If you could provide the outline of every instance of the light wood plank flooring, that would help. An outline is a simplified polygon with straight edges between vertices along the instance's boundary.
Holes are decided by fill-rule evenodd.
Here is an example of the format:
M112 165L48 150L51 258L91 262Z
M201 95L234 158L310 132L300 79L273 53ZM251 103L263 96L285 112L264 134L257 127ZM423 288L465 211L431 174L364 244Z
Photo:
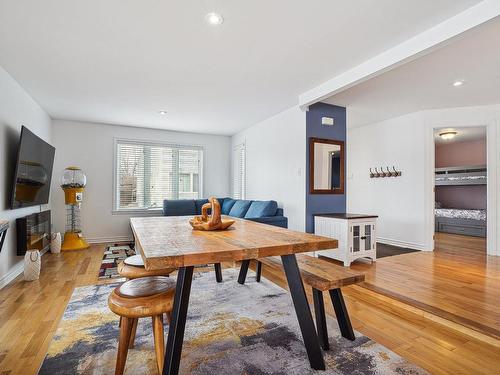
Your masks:
M363 287L346 287L344 293L355 329L433 373L440 374L498 374L500 367L500 341L488 336L471 334L471 330L413 306L401 302ZM42 274L40 280L33 282L25 282L20 278L0 292L0 374L36 374L74 288L80 286L98 283L97 275L104 245L92 245L90 250L60 254L48 254L42 257ZM430 273L427 277L435 280L442 288L448 285L440 279L456 265L443 255L448 251L450 257L454 256L455 245L449 244L443 239L442 256L438 250L434 253L414 253L397 256L398 262L390 258L381 259L376 264L377 271L371 277L377 280L382 276L381 270L400 272L398 267L418 266L420 261L426 265L425 270ZM453 271L463 273L470 277L469 287L471 295L482 285L488 292L491 285L497 284L500 273L497 265L482 266L479 261L468 268L466 263L460 263L461 270ZM285 287L286 283L282 272L269 271L264 268L263 276ZM498 302L488 299L481 302L493 310ZM333 313L330 302L324 300L329 314ZM429 255L434 256L433 266L427 265ZM354 267L366 267L370 273L371 266L363 264ZM456 287L455 282L450 282L451 291ZM416 287L411 284L406 284L411 291ZM404 281L409 276L400 276ZM249 271L249 278L254 275ZM391 266L385 267L386 262Z
M418 252L382 259L372 265L364 263L354 263L353 268L367 272L365 287L382 294L392 297L428 312L496 338L500 340L500 257L486 256L485 238L436 233L436 248L434 252Z

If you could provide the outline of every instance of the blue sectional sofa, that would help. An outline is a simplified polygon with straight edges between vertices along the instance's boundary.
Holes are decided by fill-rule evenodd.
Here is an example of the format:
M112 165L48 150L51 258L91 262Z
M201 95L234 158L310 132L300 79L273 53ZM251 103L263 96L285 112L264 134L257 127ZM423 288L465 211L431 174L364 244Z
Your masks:
M253 221L272 225L284 228L288 227L288 218L283 216L283 209L277 207L277 202L272 200L268 201L236 200L231 198L217 198L220 204L222 214L234 217L247 219ZM163 212L164 216L177 216L200 215L202 207L205 203L208 203L208 199L198 199L196 200L184 199L178 200L164 200L163 205Z

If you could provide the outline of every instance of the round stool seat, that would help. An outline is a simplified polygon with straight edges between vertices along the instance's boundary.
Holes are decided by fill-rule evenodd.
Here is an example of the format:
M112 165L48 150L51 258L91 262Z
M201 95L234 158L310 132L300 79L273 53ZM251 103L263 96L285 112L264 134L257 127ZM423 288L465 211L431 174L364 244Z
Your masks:
M147 270L143 267L138 267L126 264L124 260L123 262L119 263L117 268L119 275L128 279L134 279L146 277L151 276L167 276L175 270L174 268L170 268L158 270Z
M113 312L118 315L130 318L135 318L148 317L170 312L172 309L176 286L176 281L172 278L161 276L150 276L127 281L118 287L114 289L108 299L108 305Z
M144 267L144 263L141 255L135 255L125 258L125 260L123 262L128 265L138 267Z
M175 289L176 281L171 278L167 277L159 276L153 276L140 279L136 279L125 282L116 289L116 293L122 297L129 298L136 298L147 297L166 292L173 288Z

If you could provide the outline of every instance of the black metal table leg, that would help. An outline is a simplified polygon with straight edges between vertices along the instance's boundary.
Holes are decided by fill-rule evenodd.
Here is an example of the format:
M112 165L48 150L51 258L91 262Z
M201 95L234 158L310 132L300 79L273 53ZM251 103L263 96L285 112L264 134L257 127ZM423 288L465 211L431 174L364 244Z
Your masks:
M216 279L216 281L219 283L223 281L222 274L221 265L220 263L216 263L214 264Z
M336 289L329 290L330 295L336 315L339 326L342 336L354 342L355 338L354 331L353 331L350 320L340 288Z
M318 338L305 292L295 254L281 256L283 265L287 279L288 284L292 298L305 346L309 359L312 368L318 370L325 370L325 363L319 343Z
M241 264L238 280L238 283L244 285L249 266L250 260L243 260Z
M313 297L314 303L314 307L316 322L316 327L319 341L321 346L325 351L329 350L329 343L325 312L323 295L322 291L312 288Z
M261 280L262 264L263 263L258 260L256 260L257 264L256 269L256 281L258 282L262 281Z
M194 266L182 267L178 270L176 290L168 336L164 360L163 375L177 375L179 370L180 361L187 315L193 272Z

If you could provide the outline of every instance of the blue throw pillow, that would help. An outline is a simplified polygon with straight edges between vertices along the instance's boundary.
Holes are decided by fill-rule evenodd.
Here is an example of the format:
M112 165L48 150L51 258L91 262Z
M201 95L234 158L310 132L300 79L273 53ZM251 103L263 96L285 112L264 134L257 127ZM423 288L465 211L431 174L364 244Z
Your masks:
M225 198L223 201L223 203L221 209L221 213L224 215L229 215L231 210L234 205L236 201L236 200L229 198Z
M253 201L247 200L237 200L232 207L229 213L229 217L230 216L241 218L244 218L246 213L252 202Z
M184 199L180 200L164 200L164 207L163 212L164 216L179 216L196 215L196 208L195 201L191 199Z
M269 201L253 201L245 215L245 218L257 218L264 217L275 216L277 209L277 202L273 200Z

